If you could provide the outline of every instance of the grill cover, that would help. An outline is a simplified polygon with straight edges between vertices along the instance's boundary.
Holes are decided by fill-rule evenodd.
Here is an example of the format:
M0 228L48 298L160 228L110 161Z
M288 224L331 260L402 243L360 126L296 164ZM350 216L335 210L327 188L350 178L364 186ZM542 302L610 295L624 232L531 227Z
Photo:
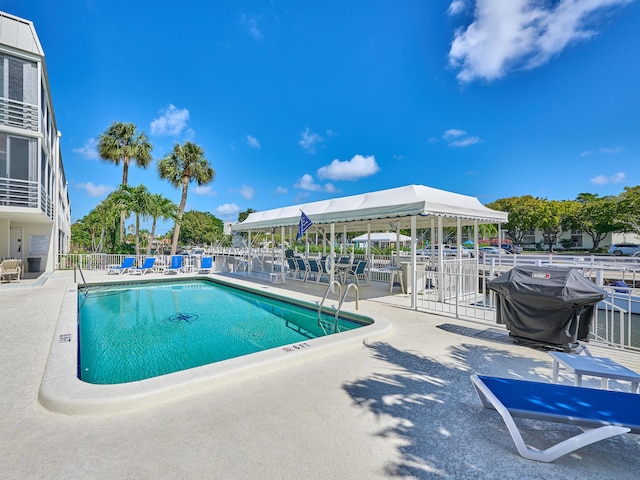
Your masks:
M516 342L572 350L578 346L578 341L588 339L591 322L597 303L607 297L607 293L581 274L577 269L537 266L520 266L512 269L489 282L488 287L497 294L497 323L505 324Z

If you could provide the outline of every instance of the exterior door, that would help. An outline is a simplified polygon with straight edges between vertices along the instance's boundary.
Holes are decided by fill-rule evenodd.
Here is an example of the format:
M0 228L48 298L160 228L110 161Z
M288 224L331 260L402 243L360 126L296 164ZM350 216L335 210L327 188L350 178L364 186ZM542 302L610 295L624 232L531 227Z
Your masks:
M24 260L23 255L23 228L10 228L10 254L11 258L15 258Z

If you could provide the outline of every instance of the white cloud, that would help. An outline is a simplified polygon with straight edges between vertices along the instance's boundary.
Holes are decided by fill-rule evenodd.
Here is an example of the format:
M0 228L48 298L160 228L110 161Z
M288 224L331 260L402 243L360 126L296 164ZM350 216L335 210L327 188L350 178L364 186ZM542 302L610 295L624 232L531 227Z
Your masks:
M458 147L464 147L472 145L481 142L480 138L476 136L470 136L472 137L467 137L463 139L449 142L450 147L451 146Z
M615 154L619 153L623 151L623 148L621 147L613 147L609 148L601 148L597 151L600 153L605 154Z
M308 126L301 134L301 139L299 142L303 149L310 153L315 153L316 149L316 145L322 142L323 138L318 134L310 131Z
M244 29L246 34L256 40L260 40L264 37L261 31L258 27L258 17L250 17L245 14L242 14L240 20L240 24Z
M218 192L212 189L213 188L209 185L205 185L201 186L196 186L194 190L195 194L201 195L212 196L217 196Z
M351 160L343 161L334 159L330 165L319 168L317 172L319 178L334 180L355 180L373 175L381 169L377 164L373 155L369 156L355 155Z
M216 216L221 217L224 219L229 219L233 217L237 217L237 216L240 211L240 207L234 203L226 203L215 208L215 212Z
M457 129L450 129L445 131L443 135L443 139L447 141L449 146L458 147L466 147L478 143L482 141L479 137L475 136L467 136L467 132L463 130Z
M244 185L242 185L239 191L240 195L247 200L251 200L253 198L254 194L254 189L251 187Z
M542 65L561 52L570 44L590 38L597 33L593 28L604 14L604 9L628 4L633 0L561 0L553 2L541 2L537 0L477 0L474 15L474 21L467 27L456 31L449 53L449 64L458 70L457 78L460 82L467 83L477 79L494 80L503 77L512 70L520 68L529 69Z
M331 193L336 191L335 187L330 183L323 185L317 184L314 180L312 175L308 174L304 174L293 187L300 189L310 191L314 191L327 192Z
M590 150L592 151L586 151L581 153L580 155L581 157L585 157L595 154L593 153L606 154L617 154L625 150L621 147L603 147L605 148L600 148L596 151Z
M444 139L448 139L458 137L465 135L466 135L466 131L457 129L448 129L450 130L446 130L443 136Z
M109 193L115 189L110 186L104 185L102 184L96 185L92 182L87 182L85 183L76 183L75 186L80 189L85 190L86 194L90 197L100 197L105 195Z
M186 126L189 119L189 111L186 109L179 109L170 103L169 108L160 110L160 116L152 121L150 129L152 135L174 136L178 136ZM189 129L187 133L191 136L193 136L193 131Z
M602 185L614 183L620 183L625 182L626 176L623 172L619 172L609 176L599 175L591 179L590 182L597 185Z
M466 1L464 0L453 0L450 5L447 12L449 15L454 16L460 13L465 9L466 5Z
M246 141L249 146L253 148L259 149L262 147L257 139L257 138L251 135L246 135Z
M86 159L92 160L96 160L100 158L97 148L97 142L95 138L89 138L82 147L72 149L72 152L77 154Z
M277 186L275 190L275 194L278 195L283 195L288 193L288 189L284 187L280 186Z

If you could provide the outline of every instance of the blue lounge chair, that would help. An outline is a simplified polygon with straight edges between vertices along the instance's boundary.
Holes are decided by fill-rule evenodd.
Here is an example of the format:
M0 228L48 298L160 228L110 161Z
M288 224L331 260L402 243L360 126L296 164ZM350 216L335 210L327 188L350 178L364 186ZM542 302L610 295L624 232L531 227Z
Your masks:
M109 265L106 270L107 274L123 274L128 272L133 266L136 257L126 257L123 261L121 265Z
M129 269L129 274L134 275L138 274L142 275L153 271L154 266L156 258L154 257L147 257L143 262L142 266L138 267L134 267Z
M640 433L640 394L596 389L476 375L472 375L471 380L485 408L493 408L501 415L521 456L528 459L546 462L551 462L560 457L595 442L625 433ZM514 416L544 421L577 425L584 432L541 451L527 447L513 418Z
M198 270L199 275L200 274L210 274L213 270L213 257L202 257L200 262L200 266Z
M183 266L183 256L179 255L174 255L171 259L171 263L169 267L168 267L164 270L164 274L176 274L180 272Z

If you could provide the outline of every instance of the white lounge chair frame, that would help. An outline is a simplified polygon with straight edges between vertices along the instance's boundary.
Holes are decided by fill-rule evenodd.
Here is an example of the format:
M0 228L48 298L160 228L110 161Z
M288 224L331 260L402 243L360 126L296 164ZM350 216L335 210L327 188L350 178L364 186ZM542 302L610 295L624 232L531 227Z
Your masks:
M558 458L585 446L595 443L601 440L633 431L638 434L637 425L631 427L604 423L603 421L580 417L578 412L573 416L549 415L544 409L538 410L532 409L528 411L509 409L487 385L483 382L483 378L494 379L496 377L484 377L472 374L471 380L485 408L493 408L501 415L521 456L528 459L544 462L552 462ZM556 444L543 451L530 448L526 445L514 420L513 416L560 423L564 423L576 425L582 429L582 433ZM615 392L563 385L541 384L563 389L575 389L575 393L582 393L578 391L583 389L586 398L594 392L603 392L596 394L604 396L611 394L612 409L615 409L616 396L621 395L631 395L637 398L638 407L640 411L640 395L626 392ZM521 384L540 383L509 379L514 385ZM544 403L544 391L535 397L538 402ZM576 407L576 412L580 411Z

